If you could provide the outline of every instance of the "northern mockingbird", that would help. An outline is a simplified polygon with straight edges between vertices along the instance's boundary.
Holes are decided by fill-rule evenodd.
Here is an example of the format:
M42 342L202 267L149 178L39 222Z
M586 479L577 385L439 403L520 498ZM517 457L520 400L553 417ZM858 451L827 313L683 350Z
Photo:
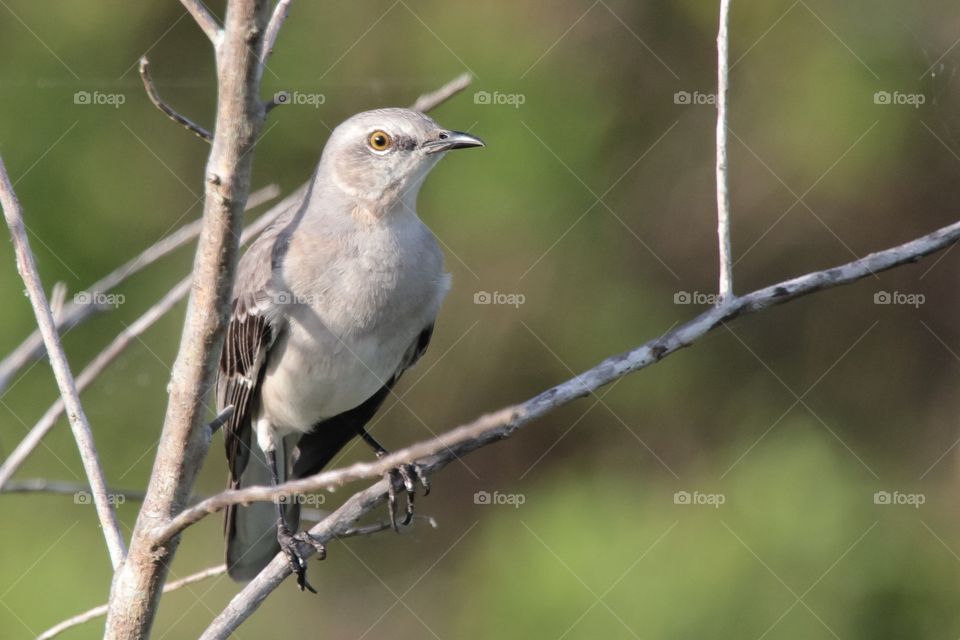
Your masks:
M435 237L416 215L416 196L427 174L448 150L484 146L481 140L465 133L447 130L422 113L404 109L381 109L354 115L331 133L317 168L302 197L253 243L239 262L232 309L220 362L217 389L218 411L232 404L236 410L224 427L230 488L277 483L318 473L348 441L359 434L380 457L388 453L363 429L398 379L425 352L449 281ZM287 504L254 503L248 506L231 506L225 515L226 557L230 577L249 581L282 549L302 589L310 589L300 545L313 545L323 557L324 546L305 532L299 532L299 503ZM402 482L407 498L404 525L410 521L417 482L429 491L426 479L413 464L390 472L389 511L396 529L396 485Z

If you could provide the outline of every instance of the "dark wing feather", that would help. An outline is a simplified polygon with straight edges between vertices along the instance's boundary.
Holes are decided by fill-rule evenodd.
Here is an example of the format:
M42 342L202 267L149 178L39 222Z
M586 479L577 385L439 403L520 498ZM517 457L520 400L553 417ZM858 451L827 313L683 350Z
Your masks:
M261 373L266 361L267 352L275 337L273 329L265 317L263 311L252 299L239 298L234 301L232 314L226 332L219 368L217 390L217 407L219 411L232 404L236 410L223 428L231 484L231 488L236 486L248 460L252 428L251 423L261 380Z

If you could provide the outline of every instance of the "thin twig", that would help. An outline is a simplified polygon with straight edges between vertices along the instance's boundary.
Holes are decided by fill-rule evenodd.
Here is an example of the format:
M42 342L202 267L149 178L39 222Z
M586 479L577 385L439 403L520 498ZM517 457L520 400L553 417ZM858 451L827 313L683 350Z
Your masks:
M679 327L628 352L610 357L595 367L528 400L484 416L435 438L398 451L373 463L360 463L283 484L275 488L259 487L224 492L202 502L178 515L168 528L157 532L158 540L173 535L212 512L232 504L274 500L281 496L313 492L340 485L351 480L376 477L402 463L418 461L425 473L433 474L457 458L482 447L507 438L527 423L632 372L642 369L693 343L730 320L775 306L818 291L834 288L919 259L960 241L960 221L920 238L831 269L814 272L737 297L710 309ZM289 564L282 552L228 604L201 636L202 640L224 640L243 622L290 573ZM354 522L385 501L389 482L384 479L350 497L337 511L309 531L320 542L326 542L351 529ZM306 557L314 553L313 548L304 548Z
M263 43L260 63L262 68L266 63L272 54L280 29L286 19L289 12L292 0L279 0L276 5L267 28Z
M140 60L139 71L146 93L153 104L162 112L167 115L170 119L179 124L205 141L209 143L213 140L212 134L206 129L198 125L179 113L166 103L160 96L149 70L149 59L144 55Z
M156 303L114 338L115 339L81 371L76 380L78 391L82 391L91 383L129 346L181 301L185 298L190 289L191 276L187 276L176 285ZM64 410L63 399L58 399L46 412L0 466L0 490L4 487L39 443L54 426ZM287 198L248 226L241 239L241 243L246 243L263 231L297 199L299 193Z
M432 92L420 96L411 107L412 110L419 111L425 113L430 111L459 93L472 83L472 75L468 72L464 72L440 88Z
M96 282L88 286L84 291L89 294L107 293L121 284L128 278L191 241L198 235L202 226L202 219L198 219L179 228ZM27 364L40 358L45 352L43 342L39 330L35 330L29 337L0 362L0 391L5 390L17 373ZM57 327L60 332L71 329L99 312L115 308L110 305L71 302L66 303L57 318ZM246 208L251 209L279 196L279 186L272 184L250 195ZM272 209L262 217L268 217L278 209ZM277 206L284 206L285 202Z
M0 157L0 200L13 241L18 271L25 284L35 316L45 343L55 378L69 415L70 422L87 477L91 485L91 491L114 569L122 563L127 553L113 504L108 499L105 481L89 423L83 411L76 386L61 344L39 275L34 256L30 248L23 221L23 214L4 164Z
M104 604L67 619L48 629L38 636L36 640L48 640L71 628L105 615L108 610L108 605ZM168 583L163 589L164 594L168 593L208 578L223 575L226 571L226 564L221 564L190 575L176 581Z
M218 49L223 36L223 31L219 24L201 0L181 0L181 2L213 44L216 50Z
M275 500L282 497L334 489L352 481L379 477L401 465L432 457L427 470L439 468L458 456L510 435L522 425L577 398L587 395L612 381L653 364L676 351L691 344L729 320L787 302L805 295L846 284L921 258L957 242L960 238L960 221L918 239L827 270L814 272L761 289L714 307L677 328L630 351L610 357L591 369L524 402L501 409L429 440L415 444L372 462L364 462L271 487L259 486L221 492L181 512L165 526L154 532L155 543L162 543L208 515L235 504Z
M727 105L729 70L728 35L730 0L721 0L720 7L719 30L717 39L718 63L717 123L716 132L716 170L719 254L719 296L721 301L734 297L733 284L733 267L730 232L730 201L728 187L727 124Z

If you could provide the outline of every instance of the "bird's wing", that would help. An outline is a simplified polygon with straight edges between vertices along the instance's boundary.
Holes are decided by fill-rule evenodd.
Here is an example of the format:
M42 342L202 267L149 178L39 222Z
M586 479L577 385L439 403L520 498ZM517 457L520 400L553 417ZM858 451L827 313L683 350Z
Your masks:
M434 326L431 324L422 330L407 349L396 372L378 391L357 407L320 422L300 438L293 456L294 461L291 478L302 478L318 473L370 421L397 381L405 370L413 366L426 350L432 336Z
M231 483L232 487L237 485L248 460L252 429L251 422L255 401L268 351L276 337L274 328L268 320L265 306L258 304L255 296L243 296L234 300L231 316L227 328L219 365L217 389L217 403L218 411L230 405L234 405L234 412L223 428Z

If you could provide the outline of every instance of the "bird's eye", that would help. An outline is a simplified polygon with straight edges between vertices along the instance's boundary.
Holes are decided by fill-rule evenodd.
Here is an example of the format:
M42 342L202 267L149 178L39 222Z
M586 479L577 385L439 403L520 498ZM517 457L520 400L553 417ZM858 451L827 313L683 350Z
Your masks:
M376 151L384 151L390 148L393 144L393 140L389 134L381 130L376 130L370 136L368 142L371 148Z

